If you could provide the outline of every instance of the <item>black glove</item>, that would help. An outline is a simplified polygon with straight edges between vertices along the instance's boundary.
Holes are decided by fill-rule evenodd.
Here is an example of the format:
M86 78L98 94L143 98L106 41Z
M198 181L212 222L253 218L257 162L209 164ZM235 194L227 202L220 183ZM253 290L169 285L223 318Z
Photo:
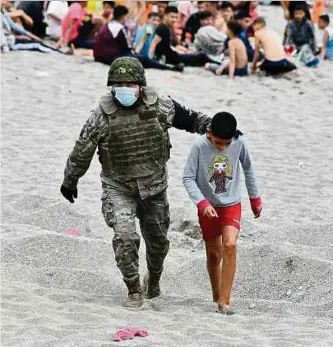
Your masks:
M69 189L62 185L60 190L62 195L66 198L69 202L74 203L74 199L76 199L78 195L78 190L76 189Z

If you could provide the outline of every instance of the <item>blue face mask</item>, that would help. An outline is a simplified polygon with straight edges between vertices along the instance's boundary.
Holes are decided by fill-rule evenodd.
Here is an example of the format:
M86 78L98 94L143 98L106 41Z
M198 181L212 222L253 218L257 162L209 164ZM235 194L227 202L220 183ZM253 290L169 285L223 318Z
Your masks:
M120 103L121 104L126 107L132 106L137 100L138 98L136 95L136 90L135 88L123 87L115 87L114 89L116 98Z

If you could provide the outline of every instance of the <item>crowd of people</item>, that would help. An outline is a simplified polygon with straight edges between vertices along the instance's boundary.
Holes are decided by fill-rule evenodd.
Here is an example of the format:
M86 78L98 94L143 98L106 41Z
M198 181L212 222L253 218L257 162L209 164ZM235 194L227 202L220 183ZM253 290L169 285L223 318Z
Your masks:
M152 1L1 1L1 11L2 29L1 48L3 52L14 50L35 50L47 53L66 54L80 53L93 56L96 62L111 64L117 57L130 56L138 58L145 68L152 68L166 70L183 71L185 66L202 66L218 75L225 74L232 78L236 76L247 76L249 71L254 72L259 68L271 76L295 70L298 62L314 68L324 59L333 60L333 31L330 27L330 18L325 12L326 1L314 0L311 6L305 1L280 1L287 23L283 40L259 14L258 1L180 1L176 2Z

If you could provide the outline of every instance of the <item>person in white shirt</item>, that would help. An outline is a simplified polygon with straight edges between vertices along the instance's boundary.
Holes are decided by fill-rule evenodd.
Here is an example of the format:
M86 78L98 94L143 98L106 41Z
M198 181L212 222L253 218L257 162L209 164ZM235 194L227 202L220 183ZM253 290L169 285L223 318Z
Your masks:
M52 39L56 40L60 39L61 35L61 23L68 11L68 5L67 1L50 1L46 13L46 17L48 26L46 30L47 35L49 35Z

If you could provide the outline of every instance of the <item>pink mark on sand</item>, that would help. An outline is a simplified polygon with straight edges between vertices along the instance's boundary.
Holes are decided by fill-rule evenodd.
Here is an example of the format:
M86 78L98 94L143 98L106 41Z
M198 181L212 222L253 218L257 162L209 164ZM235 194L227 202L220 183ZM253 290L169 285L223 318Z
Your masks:
M75 228L70 228L66 231L66 235L76 237L81 235L81 234L79 230Z
M124 328L117 329L117 331L112 337L113 341L117 341L119 342L125 340L133 339L135 337L144 337L148 336L148 332L143 330L138 330L137 328L129 327L122 327Z

